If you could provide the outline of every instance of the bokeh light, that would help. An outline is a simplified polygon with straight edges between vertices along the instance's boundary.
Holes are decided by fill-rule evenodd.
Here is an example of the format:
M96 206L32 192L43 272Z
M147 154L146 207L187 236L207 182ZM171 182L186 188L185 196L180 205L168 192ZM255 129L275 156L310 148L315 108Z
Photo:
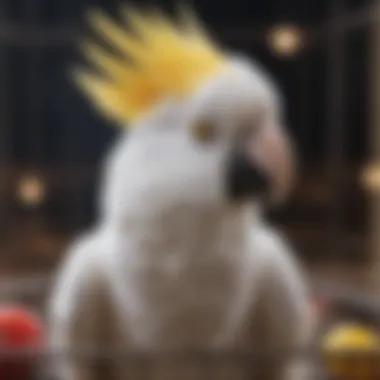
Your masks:
M41 178L39 178L36 176L26 176L20 179L18 190L18 195L19 199L23 205L30 207L34 207L40 205L44 200L46 193L45 185Z
M370 192L373 192L380 193L380 163L378 164L371 164L366 167L363 171L362 174L362 183L364 188Z
M269 47L274 54L278 56L285 57L290 57L294 56L299 53L302 48L304 41L303 34L301 30L298 26L289 24L288 25L284 24L285 25L279 25L273 28L270 32L268 37L268 41Z

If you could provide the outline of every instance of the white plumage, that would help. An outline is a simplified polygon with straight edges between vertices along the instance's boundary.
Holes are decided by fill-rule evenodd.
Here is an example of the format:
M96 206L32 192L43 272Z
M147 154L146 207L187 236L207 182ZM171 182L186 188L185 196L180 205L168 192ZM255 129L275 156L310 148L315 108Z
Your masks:
M258 346L268 346L288 351L308 340L307 289L291 251L279 236L268 227L260 215L261 204L255 199L234 203L225 194L225 164L239 128L252 123L257 130L253 140L269 132L280 139L286 135L282 129L280 106L276 90L261 70L242 59L233 59L225 69L185 100L170 99L157 106L148 116L141 120L128 137L122 137L111 153L106 166L100 200L101 216L98 226L71 249L61 269L53 294L50 310L52 346L69 351L80 350L87 346L106 348L119 348L157 353L167 350L188 350L251 349ZM261 147L257 161L272 179L273 185L282 191L287 188L289 157L266 154L265 145ZM91 362L64 361L55 367L65 380L94 380L96 373ZM209 144L202 144L192 139L191 128L200 120L212 121L218 131L217 139ZM285 364L274 358L266 366L265 379L285 379L288 375ZM200 375L179 369L168 372L165 366L157 374L158 379L197 379ZM120 360L111 367L117 379L135 379L128 372L125 360ZM229 367L229 379L251 379L238 369ZM262 371L260 362L255 362L254 368ZM301 379L305 374L291 375ZM227 363L220 361L220 369Z

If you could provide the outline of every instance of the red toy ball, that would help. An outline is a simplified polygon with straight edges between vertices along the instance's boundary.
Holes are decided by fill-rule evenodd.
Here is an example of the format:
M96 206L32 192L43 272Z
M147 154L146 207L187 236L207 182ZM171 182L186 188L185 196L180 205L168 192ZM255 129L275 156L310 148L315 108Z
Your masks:
M19 307L0 307L0 380L27 380L31 379L37 367L38 357L38 352L42 347L44 339L43 335L43 325L39 318L32 312L25 308Z

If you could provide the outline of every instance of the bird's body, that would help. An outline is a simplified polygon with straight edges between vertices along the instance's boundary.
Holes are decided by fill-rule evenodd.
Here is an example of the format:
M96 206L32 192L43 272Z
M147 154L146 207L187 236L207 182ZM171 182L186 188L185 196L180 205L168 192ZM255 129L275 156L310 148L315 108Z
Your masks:
M74 249L65 266L54 297L56 317L59 324L55 341L58 347L66 348L68 340L76 350L91 348L120 350L126 353L147 352L154 357L166 352L210 352L254 352L268 346L277 349L289 350L307 342L309 332L306 293L302 277L287 248L275 232L257 222L252 225L252 220L246 219L247 235L242 236L233 228L237 220L222 234L224 239L219 240L220 229L204 217L195 227L187 220L184 224L191 232L186 235L194 242L199 241L192 247L182 247L183 241L180 237L167 236L174 250L166 249L168 240L158 241L158 235L152 234L152 240L136 242L142 249L137 248L135 239L129 242L127 236L111 230L97 231L95 235L89 235ZM120 363L114 367L121 380L129 370ZM205 240L204 233L216 232L215 241L210 234ZM162 230L162 224L158 223L157 232ZM205 246L201 246L204 241L210 242ZM174 227L173 232L181 229ZM236 379L247 379L243 376Z
M262 190L267 195L277 197L287 191L291 177L291 153L280 120L280 104L273 84L258 67L244 59L231 58L226 63L196 36L181 35L167 23L154 18L147 23L136 16L135 23L150 42L157 62L151 74L140 83L139 72L133 80L146 91L152 85L160 87L166 96L137 121L133 120L134 129L127 138L121 138L107 161L101 194L101 213L98 227L72 247L60 274L52 297L51 312L53 346L69 351L76 351L88 347L115 348L134 352L143 351L154 355L169 351L240 350L251 351L257 347L289 352L307 341L309 323L306 287L290 250L277 233L272 231L260 216ZM106 110L118 116L134 115L143 102L128 103L128 96L137 95L137 90L126 95L123 79L115 89L101 82L94 83L85 76L85 85ZM270 364L255 360L256 377L276 380L288 378L290 363L282 357L271 358ZM66 361L60 367L63 380L91 380L95 379L93 361L78 362ZM119 358L112 367L119 379L127 378L126 362ZM109 62L102 54L96 54L98 63L112 65L114 74L122 75L124 68ZM106 32L120 42L120 34L101 17L99 25L107 26ZM183 75L172 81L171 72L174 64L184 67ZM162 77L156 76L158 63L164 67L169 77L164 87ZM180 369L173 378L185 378ZM185 56L193 63L181 61L176 58ZM124 48L131 47L129 39L125 39ZM127 102L125 109L118 102L122 99ZM169 379L167 374L155 378ZM184 95L183 91L190 88L191 92ZM172 49L166 55L161 50ZM131 79L128 69L125 78Z

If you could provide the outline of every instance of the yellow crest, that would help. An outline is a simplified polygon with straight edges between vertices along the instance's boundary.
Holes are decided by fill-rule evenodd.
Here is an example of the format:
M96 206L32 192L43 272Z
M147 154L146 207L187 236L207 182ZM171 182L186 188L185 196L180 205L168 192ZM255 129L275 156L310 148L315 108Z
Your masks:
M85 55L89 60L102 75L93 74L84 69L78 69L74 71L74 79L79 86L89 97L101 112L110 119L123 125L134 121L151 110L156 104L166 98L175 97L185 97L192 93L204 80L214 75L225 64L225 57L210 40L193 17L184 11L181 23L175 24L158 12L140 13L130 9L123 9L123 15L129 30L123 26L118 24L99 11L94 11L89 14L88 18L92 27L115 49L120 53L120 58L93 42L85 41L82 46Z

